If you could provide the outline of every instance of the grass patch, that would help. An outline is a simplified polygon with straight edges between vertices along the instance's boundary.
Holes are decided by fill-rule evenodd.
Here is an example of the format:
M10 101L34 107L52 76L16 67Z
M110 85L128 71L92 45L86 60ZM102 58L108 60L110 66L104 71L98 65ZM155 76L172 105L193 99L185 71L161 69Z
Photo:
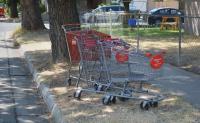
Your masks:
M177 37L179 32L176 30L160 30L160 28L139 28L139 35L143 37L162 37L160 38L164 37L162 38L173 37ZM137 28L132 29L127 27L127 28L118 27L114 27L113 29L112 27L112 34L115 36L120 36L118 37L125 36L133 36L133 37L137 36L137 32L138 34ZM109 28L100 28L96 29L98 30L105 33L109 34L110 32Z

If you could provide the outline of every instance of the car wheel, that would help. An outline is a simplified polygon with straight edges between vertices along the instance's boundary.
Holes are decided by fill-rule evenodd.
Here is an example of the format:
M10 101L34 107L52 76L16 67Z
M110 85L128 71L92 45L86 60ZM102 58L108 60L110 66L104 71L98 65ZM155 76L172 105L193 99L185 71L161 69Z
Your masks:
M149 25L153 25L154 23L154 21L152 17L148 17L148 23Z

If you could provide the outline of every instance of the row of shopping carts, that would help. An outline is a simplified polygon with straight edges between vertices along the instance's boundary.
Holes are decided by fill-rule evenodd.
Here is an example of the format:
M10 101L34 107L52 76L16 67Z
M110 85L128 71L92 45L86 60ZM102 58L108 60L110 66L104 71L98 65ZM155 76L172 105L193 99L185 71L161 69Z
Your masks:
M62 26L64 30L66 35L66 39L69 51L71 64L69 72L68 84L71 85L72 83L72 79L76 79L76 85L77 89L74 93L74 98L80 99L83 92L98 94L103 94L102 102L105 106L116 102L117 99L124 101L131 99L137 100L141 100L140 107L147 110L151 107L157 107L159 101L163 100L163 96L160 94L151 92L150 90L144 89L143 84L144 83L159 77L162 75L162 67L164 63L163 57L163 53L152 54L150 53L143 53L138 51L130 45L124 41L120 39L112 39L111 36L94 30L88 29L81 29L79 24L73 25L67 24Z

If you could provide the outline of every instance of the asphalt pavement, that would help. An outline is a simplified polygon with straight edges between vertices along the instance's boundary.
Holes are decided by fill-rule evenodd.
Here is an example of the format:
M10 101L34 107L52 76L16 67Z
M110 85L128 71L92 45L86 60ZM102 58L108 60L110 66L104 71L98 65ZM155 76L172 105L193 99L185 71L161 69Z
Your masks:
M21 55L19 50L14 48L13 47L12 41L9 37L10 32L18 26L21 24L17 23L0 23L0 123L49 123L49 119L48 112L46 106L38 93L35 85L32 79L32 77L28 70L26 66L26 62L25 61Z
M174 95L181 96L188 102L197 108L200 109L200 75L195 74L184 70L170 65L168 64L167 63L164 67L163 73L162 77L155 81L150 82L165 89L169 92Z

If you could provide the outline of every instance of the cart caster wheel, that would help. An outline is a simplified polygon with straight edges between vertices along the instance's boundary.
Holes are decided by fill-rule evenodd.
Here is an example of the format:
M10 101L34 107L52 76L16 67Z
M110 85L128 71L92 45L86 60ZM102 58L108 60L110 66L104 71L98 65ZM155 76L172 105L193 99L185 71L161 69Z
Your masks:
M96 92L98 89L98 84L94 84L94 88Z
M111 96L109 95L107 95L103 97L102 100L103 105L109 105L111 102Z
M96 91L103 91L104 89L103 90L103 85L101 85L95 84L94 87Z
M81 99L81 95L82 91L81 90L77 90L78 91L75 91L73 96L75 96L73 97L79 100Z
M153 106L154 108L158 107L158 101L151 101L150 103L152 108Z
M149 101L142 101L140 104L140 108L143 110L149 110L149 109L151 105Z
M72 84L72 79L70 79L72 78L68 79L67 84L69 86L73 85Z
M100 91L103 91L104 89L103 85L98 85L98 89L96 90Z
M95 79L92 75L90 79L92 81L94 81Z
M114 105L116 102L116 96L111 96L110 100Z

